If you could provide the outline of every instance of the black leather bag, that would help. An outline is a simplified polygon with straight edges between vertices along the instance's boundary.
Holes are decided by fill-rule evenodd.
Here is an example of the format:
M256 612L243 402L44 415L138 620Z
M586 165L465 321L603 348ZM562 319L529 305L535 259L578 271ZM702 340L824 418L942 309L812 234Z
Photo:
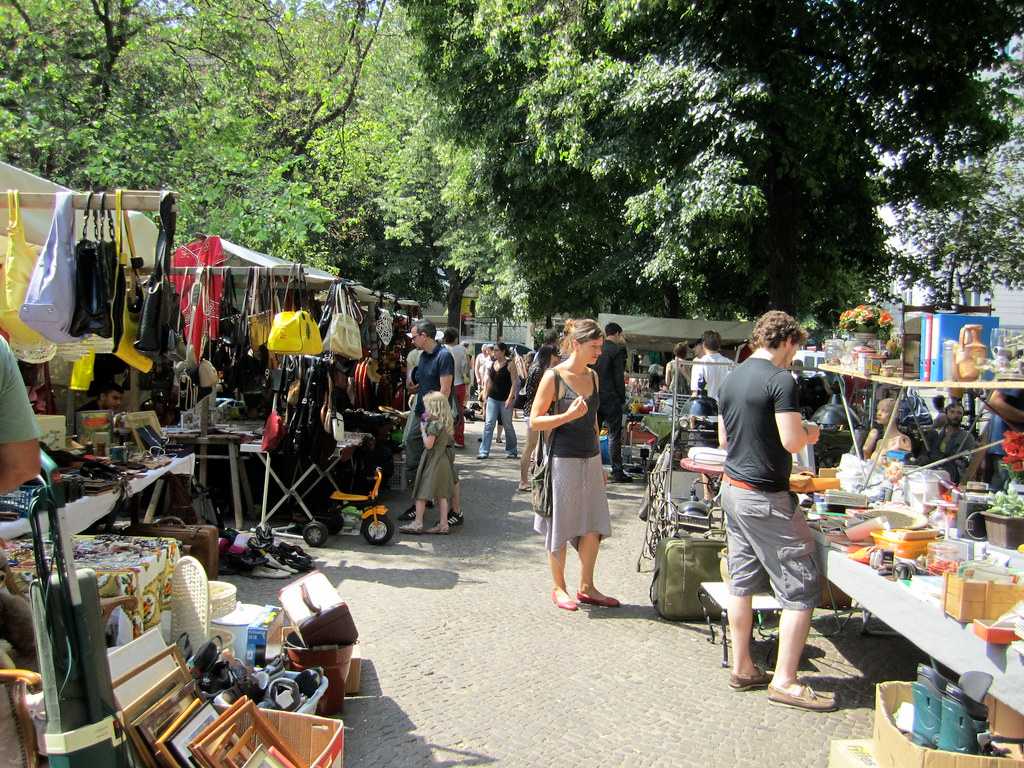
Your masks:
M225 273L222 282L222 293L219 310L218 337L223 344L229 347L240 347L241 312L234 302L235 288L232 272L229 268Z
M93 216L93 240L88 239L88 212L93 196L91 192L88 197L81 238L75 246L77 268L75 284L75 306L69 330L70 335L79 337L91 334L104 338L111 338L114 331L111 309L112 288L110 265L106 263L113 245L102 241L100 215L97 210ZM101 209L103 205L103 194L100 204Z
M174 342L172 328L179 309L178 298L168 277L171 263L170 259L176 227L175 197L166 191L160 198L160 228L155 251L154 268L146 285L142 303L139 337L133 344L136 350L151 357L157 357L167 352Z

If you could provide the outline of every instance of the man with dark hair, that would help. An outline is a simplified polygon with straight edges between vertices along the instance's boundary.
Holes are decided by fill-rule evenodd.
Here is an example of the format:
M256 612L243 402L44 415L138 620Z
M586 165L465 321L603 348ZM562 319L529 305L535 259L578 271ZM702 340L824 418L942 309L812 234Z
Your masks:
M697 394L701 379L703 379L707 393L711 398L718 400L720 389L731 369L730 360L720 353L721 343L720 333L712 330L704 331L701 343L705 351L703 355L696 359L691 375L691 391Z
M799 388L787 369L807 335L794 318L781 311L769 311L756 322L753 339L756 349L749 359L731 372L720 391L719 435L721 446L727 449L723 493L728 544L729 592L728 616L734 653L730 687L739 692L767 686L770 703L819 712L835 710L834 696L817 693L796 678L814 607L819 603L821 570L817 557L815 539L789 487L793 454L818 441L819 427L802 423L799 407ZM783 608L775 675L769 675L755 666L750 653L752 621L752 597L770 585Z
M420 353L416 369L417 388L413 414L409 421L413 428L407 427L405 438L406 462L410 469L417 467L423 451L423 444L421 432L419 428L419 418L424 412L423 397L431 392L439 391L447 397L451 398L454 375L454 361L448 349L436 341L436 328L433 323L427 320L417 320L408 336Z
M621 325L611 321L605 327L605 341L594 367L598 375L600 401L599 402L598 419L608 430L608 446L612 470L610 482L629 483L633 479L624 472L622 464L622 431L623 411L626 399L625 376L627 353Z
M112 382L104 384L94 385L92 391L94 395L94 399L87 402L78 409L80 411L91 411L102 410L119 411L122 405L124 389L121 386Z

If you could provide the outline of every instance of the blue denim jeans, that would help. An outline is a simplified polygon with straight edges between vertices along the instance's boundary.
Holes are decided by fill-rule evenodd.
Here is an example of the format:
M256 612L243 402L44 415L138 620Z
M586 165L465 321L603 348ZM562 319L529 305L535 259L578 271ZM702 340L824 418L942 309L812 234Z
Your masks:
M489 455L496 423L500 419L505 431L505 447L507 455L512 456L517 455L517 440L512 419L512 409L505 407L505 402L489 397L486 403L485 423L479 455L485 457Z

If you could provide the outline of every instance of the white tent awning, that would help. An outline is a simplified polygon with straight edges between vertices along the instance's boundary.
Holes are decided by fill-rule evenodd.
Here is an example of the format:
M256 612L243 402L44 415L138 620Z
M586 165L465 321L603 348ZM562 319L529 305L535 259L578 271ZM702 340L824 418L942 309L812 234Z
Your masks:
M0 162L0 191L16 190L20 192L53 193L67 190L67 188L6 163ZM136 255L144 260L144 269L152 269L158 232L158 227L150 215L140 212L129 212L133 237L136 247ZM22 208L21 213L25 228L26 238L30 243L41 246L45 243L52 219L52 209ZM75 240L81 236L83 212L75 211ZM88 231L91 237L92 229L91 223Z
M600 313L598 321L602 328L610 322L618 323L622 327L629 347L635 350L661 351L670 352L677 342L698 340L706 330L718 331L724 344L737 344L749 338L754 328L754 322L667 318Z

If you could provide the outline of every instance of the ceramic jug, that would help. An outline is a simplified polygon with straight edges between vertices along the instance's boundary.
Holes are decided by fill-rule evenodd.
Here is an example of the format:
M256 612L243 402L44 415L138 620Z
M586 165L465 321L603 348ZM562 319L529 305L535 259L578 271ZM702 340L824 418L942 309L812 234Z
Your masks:
M981 371L978 366L987 359L987 347L981 340L982 326L978 324L968 324L963 327L960 332L958 349L955 358L957 379L963 381L974 381L979 378Z

